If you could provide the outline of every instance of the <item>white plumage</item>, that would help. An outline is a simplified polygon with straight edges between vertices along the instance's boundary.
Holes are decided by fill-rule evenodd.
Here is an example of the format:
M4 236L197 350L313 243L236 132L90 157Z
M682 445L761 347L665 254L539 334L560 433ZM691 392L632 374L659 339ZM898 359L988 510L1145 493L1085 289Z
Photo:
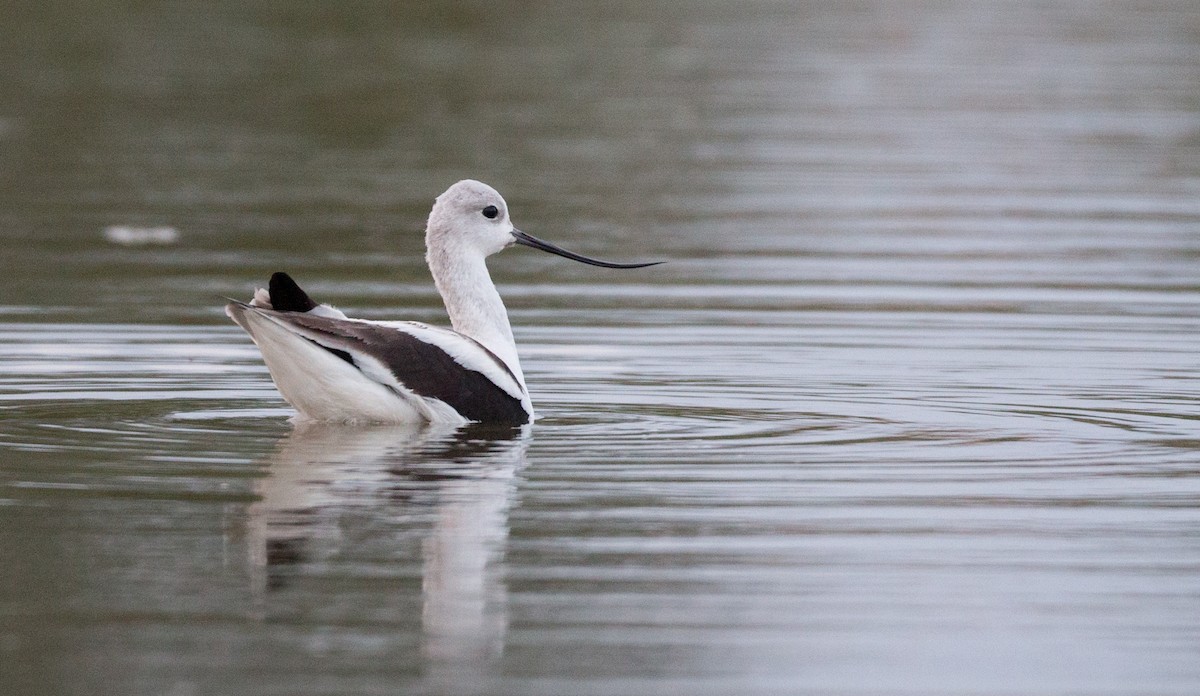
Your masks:
M456 183L435 200L426 229L427 261L450 318L453 331L415 322L383 322L352 319L331 306L314 303L286 273L273 274L268 290L258 289L250 303L230 301L225 312L248 332L260 350L279 391L303 418L322 421L460 423L478 421L516 424L531 421L533 413L505 307L484 264L486 257L515 243L533 247L592 265L614 268L637 268L654 264L616 264L583 257L514 229L504 199L491 187L471 179Z

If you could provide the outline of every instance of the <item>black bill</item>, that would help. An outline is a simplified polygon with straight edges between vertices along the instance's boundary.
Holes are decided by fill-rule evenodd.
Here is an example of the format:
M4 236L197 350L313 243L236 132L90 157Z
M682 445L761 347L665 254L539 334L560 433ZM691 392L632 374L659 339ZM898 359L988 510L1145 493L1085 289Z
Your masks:
M587 257L567 250L527 234L519 230L513 229L512 234L518 244L541 250L590 265L607 268L618 269L636 269L661 264L661 261L627 264L608 262Z

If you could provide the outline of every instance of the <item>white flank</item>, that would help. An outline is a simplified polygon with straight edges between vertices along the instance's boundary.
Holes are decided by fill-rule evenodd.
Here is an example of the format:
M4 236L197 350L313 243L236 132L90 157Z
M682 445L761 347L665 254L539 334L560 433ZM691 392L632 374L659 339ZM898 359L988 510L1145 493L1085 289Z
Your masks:
M247 331L258 346L275 383L283 397L307 419L336 422L374 422L397 423L424 421L442 423L465 423L466 419L442 401L419 397L398 382L390 372L368 356L356 354L354 360L374 363L369 375L297 333L294 329L264 313L235 305L227 305L227 314Z

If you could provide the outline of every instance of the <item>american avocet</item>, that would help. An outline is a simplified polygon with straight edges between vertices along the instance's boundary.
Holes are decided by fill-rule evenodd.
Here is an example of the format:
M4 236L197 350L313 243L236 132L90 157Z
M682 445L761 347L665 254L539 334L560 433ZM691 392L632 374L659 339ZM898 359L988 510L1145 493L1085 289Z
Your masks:
M592 265L610 268L639 268L662 262L626 264L611 263L576 254L515 229L510 220L507 205L498 192L477 180L458 181L435 200L426 228L427 262L446 307L453 331L416 322L354 320L329 305L315 303L286 273L274 273L267 289L257 289L251 302L230 301L225 311L256 343L280 393L304 418L322 421L369 422L465 422L526 423L534 416L507 314L485 264L486 257L516 243Z

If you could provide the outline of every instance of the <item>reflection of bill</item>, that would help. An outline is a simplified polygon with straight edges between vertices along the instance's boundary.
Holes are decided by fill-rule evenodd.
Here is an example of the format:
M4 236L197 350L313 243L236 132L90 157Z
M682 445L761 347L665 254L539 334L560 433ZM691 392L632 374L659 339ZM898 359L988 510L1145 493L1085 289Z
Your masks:
M433 427L425 425L364 427L313 425L299 427L281 442L256 490L262 498L249 507L250 554L260 606L266 612L271 591L285 587L304 564L337 554L343 534L336 521L350 510L386 516L395 525L416 527L421 536L422 652L430 680L460 690L482 685L486 665L502 653L507 625L507 599L501 564L506 540L514 474L524 464L529 428Z

